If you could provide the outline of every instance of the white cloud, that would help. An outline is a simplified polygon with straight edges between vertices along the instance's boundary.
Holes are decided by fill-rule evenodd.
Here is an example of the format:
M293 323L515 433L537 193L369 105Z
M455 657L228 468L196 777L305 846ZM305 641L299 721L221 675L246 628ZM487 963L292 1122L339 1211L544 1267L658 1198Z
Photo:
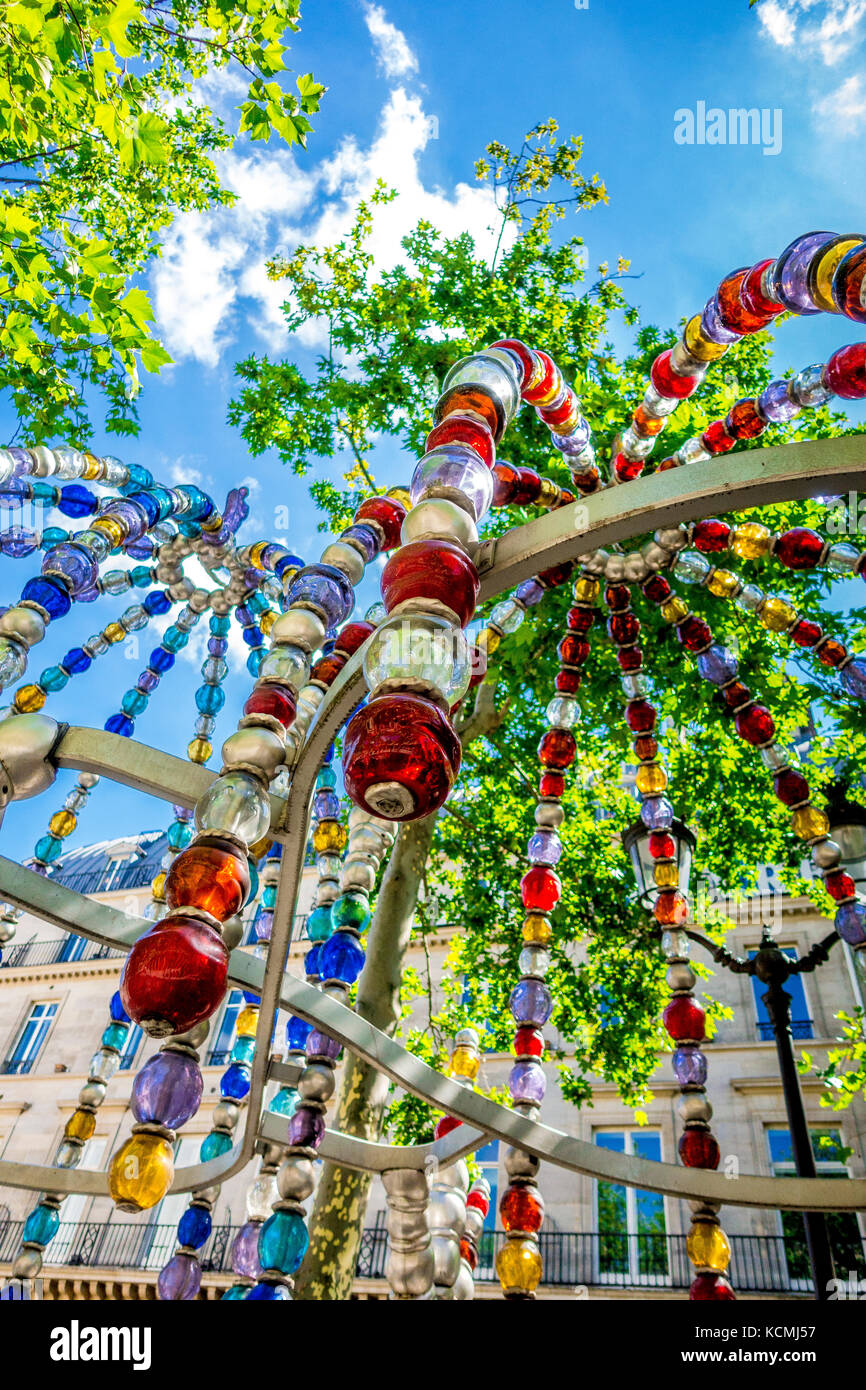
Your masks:
M777 44L785 48L793 46L796 29L796 19L791 9L775 0L762 0L756 10L762 27L768 36Z
M817 51L826 66L835 65L859 43L861 36L861 23L866 13L866 0L761 0L757 7L757 14L763 31L771 41L786 49L796 48L798 56L811 57Z
M858 134L866 122L866 91L861 75L854 75L846 80L835 90L814 104L813 111L821 121L833 127L836 138L849 138Z
M405 77L418 70L418 61L404 34L387 19L384 8L380 5L369 3L364 6L364 19L372 39L377 60L386 77L393 78Z

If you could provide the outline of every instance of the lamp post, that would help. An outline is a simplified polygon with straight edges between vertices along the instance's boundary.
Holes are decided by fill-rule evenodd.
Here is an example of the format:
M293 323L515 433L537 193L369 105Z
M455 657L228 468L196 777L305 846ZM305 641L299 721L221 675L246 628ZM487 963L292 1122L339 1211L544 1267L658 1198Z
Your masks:
M750 959L736 956L698 932L684 928L677 929L704 948L716 963L736 974L749 974L768 987L762 998L772 1025L797 1176L812 1178L817 1174L800 1083L791 1027L791 996L783 987L793 974L810 973L827 961L830 949L840 939L834 930L814 946L804 957L794 961L783 952L773 938L772 929L764 925L759 951ZM833 1258L824 1214L811 1212L803 1215L808 1252L817 1301L828 1301L835 1276ZM649 906L657 890L653 882L648 844L649 834L641 822L636 822L623 834L623 842L630 856L641 903ZM686 892L695 836L682 822L675 821L670 832L677 842L677 859L681 889ZM864 812L863 827L866 846L866 816Z

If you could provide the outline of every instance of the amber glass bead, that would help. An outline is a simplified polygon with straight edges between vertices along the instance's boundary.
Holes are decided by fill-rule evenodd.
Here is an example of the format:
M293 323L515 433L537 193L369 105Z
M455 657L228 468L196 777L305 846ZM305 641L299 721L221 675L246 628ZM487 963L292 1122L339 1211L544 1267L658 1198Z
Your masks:
M690 1285L689 1296L690 1301L736 1301L736 1296L732 1287L726 1278L721 1275L704 1273L697 1276Z
M537 1244L531 1240L508 1239L498 1253L496 1263L497 1274L504 1293L517 1295L534 1293L540 1281L542 1273L542 1259Z
M657 714L655 708L647 700L637 699L629 702L626 707L625 713L626 721L630 730L635 733L649 733L655 726Z
M819 563L824 549L824 540L816 531L805 527L794 527L783 533L777 539L773 554L784 564L791 569L804 569L813 567Z
M717 1169L720 1159L720 1152L718 1143L710 1131L699 1127L687 1127L680 1139L678 1151L684 1166L707 1169Z
M310 681L328 688L331 685L346 663L348 658L343 654L335 651L328 656L319 658L312 666L310 676Z
M748 522L735 527L731 536L730 549L742 559L760 559L768 553L771 534L770 529L760 523Z
M236 1020L236 1033L238 1037L250 1037L255 1035L259 1016L259 1007L255 1005L246 1005L239 1013Z
M720 319L725 328L742 335L757 331L765 327L781 310L781 305L775 305L771 311L755 312L746 307L741 298L741 291L746 280L750 273L751 267L745 267L732 272L722 280L717 291L717 298Z
M61 811L54 814L49 820L48 829L51 834L61 838L66 838L75 830L77 822L76 816L72 813L67 811Z
M774 791L777 798L784 804L790 806L796 806L808 800L810 791L808 782L804 776L793 768L784 768L777 773L774 779Z
M677 890L667 890L659 893L653 906L653 911L657 921L665 926L680 925L688 918L688 901L684 894Z
M249 557L249 562L252 567L260 571L264 571L263 557L269 543L266 541L259 541L250 548Z
M483 653L487 656L494 654L501 643L502 638L499 633L489 628L485 628L480 631L476 640L476 644Z
M667 456L658 463L656 470L658 472L668 471L681 466L678 459L673 456Z
M207 912L219 921L224 921L240 912L249 895L250 875L246 858L226 843L200 841L191 845L175 858L168 871L165 888L167 904L171 910L187 907L194 907Z
M387 490L385 494L385 498L393 500L404 507L407 512L412 508L411 494L408 488L398 485Z
M197 737L190 742L187 747L187 755L190 761L199 764L203 764L207 762L211 756L213 751L211 743L206 739L201 737Z
M792 817L792 827L796 835L805 841L809 841L827 836L829 832L829 821L827 815L811 803L795 810Z
M662 616L668 623L675 624L682 622L689 614L689 608L687 603L679 597L674 596L664 602L661 606L661 612Z
M506 425L506 419L500 402L480 385L462 384L453 387L438 399L434 411L435 423L440 423L452 414L475 413L483 419L491 431L496 442L500 441Z
M797 611L783 599L771 597L764 601L757 613L759 620L768 630L779 633L786 632L797 619Z
M735 727L738 735L753 746L761 746L770 742L775 734L775 726L772 716L767 708L757 703L753 703L735 715Z
M644 763L638 768L635 779L635 783L638 791L645 796L653 796L661 793L667 787L667 775L663 767L657 763Z
M469 1080L474 1080L478 1073L480 1065L480 1057L474 1049L462 1046L457 1046L450 1059L450 1072L452 1076L465 1078Z
M594 604L598 599L600 592L600 583L598 579L585 576L580 576L573 585L573 596L576 602L582 604Z
M576 755L576 740L573 733L566 729L548 729L538 744L538 756L542 766L562 770L572 765Z
M581 674L578 670L566 669L558 672L554 680L555 688L559 694L576 694L581 685Z
M111 644L116 644L124 640L127 635L126 629L119 622L109 624L104 628L102 636Z
M94 1135L96 1124L96 1116L92 1111L77 1109L68 1119L64 1128L64 1138L74 1140L85 1143Z
M500 1212L505 1232L516 1231L537 1232L543 1223L544 1207L538 1190L530 1186L515 1183L510 1186L503 1195L500 1204Z
M711 423L704 432L702 436L704 447L713 455L725 453L731 450L736 442L735 437L729 434L723 421L718 420Z
M451 724L435 704L420 696L401 693L372 699L353 716L344 733L343 770L347 791L354 802L390 819L409 820L431 813L444 803L458 773L461 759L461 744ZM398 788L386 811L382 804L369 804L364 800L367 791L383 783L396 783Z
M658 745L656 739L650 736L638 736L634 741L634 751L639 760L644 761L653 759L656 755L658 750Z
M317 854L329 854L342 852L348 842L348 833L345 827L339 822L335 820L323 819L318 824L313 834L313 845Z
M466 1263L473 1272L477 1265L478 1259L477 1252L467 1239L461 1239L459 1247L461 1259Z
M716 568L710 574L706 582L706 588L717 597L732 597L740 590L741 582L737 575L730 571L722 568Z
M636 432L643 437L653 437L657 435L663 430L665 423L664 417L656 417L649 414L641 404L635 409L633 417L633 426Z
M626 584L613 583L608 585L605 590L605 601L609 609L615 612L626 611L631 605L631 596L629 588Z
M359 506L354 515L354 521L359 522L371 520L379 526L384 534L384 550L390 550L399 546L401 529L406 515L406 509L394 499L380 498L369 498Z
M541 489L539 495L539 501L540 505L551 508L558 504L560 499L560 490L557 484L550 479L542 478L541 483Z
M103 473L101 461L89 452L85 454L86 463L81 475L83 480L88 481L99 479Z
M820 311L837 314L839 310L832 293L833 279L837 268L844 257L863 242L862 235L842 235L834 239L817 255L812 260L808 268L808 288L813 302Z
M678 871L676 863L660 862L653 866L653 876L656 886L662 889L675 889L678 885Z
M712 642L712 632L709 626L705 621L694 614L690 614L688 618L677 626L677 638L688 651L701 651Z
M94 517L89 523L90 529L101 532L110 542L113 548L119 547L127 536L127 529L116 517L108 515Z
M705 335L701 323L701 315L695 315L686 325L683 335L683 342L690 355L700 361L709 362L720 359L727 350L727 345L715 343Z
M413 542L403 546L391 556L381 574L381 594L388 613L407 600L436 600L445 605L455 614L461 626L465 626L474 613L481 584L476 569L466 554L456 544L440 539L428 539Z
M173 1178L174 1170L172 1146L163 1136L145 1131L132 1135L117 1152L112 1160L108 1176L110 1196L121 1211L136 1213L154 1207L167 1192Z
M821 645L818 651L819 660L828 667L838 667L843 663L848 655L848 650L844 644L833 639L826 639Z
M261 630L264 636L269 636L272 629L277 619L277 614L273 609L269 609L260 615L258 622Z
M760 436L767 427L767 423L758 411L754 398L743 398L736 402L727 416L725 423L728 433L736 440L752 439Z
M724 688L724 698L729 708L735 710L751 702L752 696L751 691L742 681L735 681Z
M528 944L546 946L550 940L552 935L552 928L549 920L543 913L529 913L523 923L522 933L524 942Z
M16 710L21 713L37 712L42 709L46 701L46 692L36 684L28 684L16 691L12 702Z
M719 1225L703 1221L697 1221L693 1225L687 1238L687 1253L692 1263L698 1268L711 1270L715 1273L724 1273L730 1263L731 1251L726 1235Z

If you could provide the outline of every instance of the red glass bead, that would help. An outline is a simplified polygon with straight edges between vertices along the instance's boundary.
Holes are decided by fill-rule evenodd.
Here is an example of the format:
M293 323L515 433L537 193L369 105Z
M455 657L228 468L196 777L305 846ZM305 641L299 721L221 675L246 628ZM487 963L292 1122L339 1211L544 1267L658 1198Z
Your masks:
M848 874L841 870L837 870L824 876L824 884L830 896L837 901L843 901L854 896L856 892L856 885L853 879Z
M567 625L570 631L580 634L587 633L595 621L596 610L585 606L576 606L569 610L567 616Z
M743 683L739 681L735 681L725 687L723 694L729 708L735 710L745 705L751 701L752 697L750 689Z
M392 498L381 497L366 499L357 509L354 516L355 522L372 521L378 524L384 534L384 550L391 550L399 545L402 525L406 515L406 510L400 502Z
M461 626L465 626L474 613L478 598L480 583L476 569L464 552L456 545L442 539L424 539L401 547L387 562L381 576L381 594L389 614L399 605L410 599L435 600L443 604L455 614Z
M726 523L715 518L709 518L695 524L692 536L692 542L696 549L704 553L713 553L727 550L732 527Z
M555 687L557 691L562 694L575 694L579 690L581 683L581 673L575 670L563 670L559 672L555 678Z
M699 384L697 378L690 376L683 376L674 372L670 364L671 352L667 350L656 357L651 369L651 380L658 393L669 398L684 399L693 393Z
M841 260L834 273L832 285L832 296L840 312L855 321L866 322L866 300L863 293L866 276L866 242L850 250Z
M538 746L538 754L539 760L543 766L558 770L562 770L570 766L574 761L576 754L576 740L572 732L566 729L548 729L542 737Z
M334 647L335 652L341 653L347 657L351 655L360 648L375 629L373 624L363 621L355 621L348 624L340 631L335 640Z
M769 710L757 703L753 703L735 715L735 728L740 737L754 746L758 746L769 743L773 739L775 732L775 725Z
M539 783L539 795L544 798L554 798L561 797L565 789L565 779L561 772L550 770L541 775Z
M135 942L124 964L120 987L122 1001L127 1014L152 1036L163 1037L188 1030L214 1013L225 993L228 967L228 952L219 933L203 921L178 914L158 922Z
M666 831L655 831L650 834L648 844L649 851L652 858L657 859L672 859L676 857L676 842L671 834Z
M803 527L795 527L778 536L773 554L787 567L798 570L813 567L819 562L824 549L824 542L821 536L813 530Z
M250 888L250 875L247 859L224 841L210 839L192 844L172 861L165 882L165 897L170 910L194 907L207 912L221 922L241 911L248 897Z
M784 768L776 774L773 785L775 795L784 805L795 806L809 799L809 785L806 779L793 768Z
M720 1150L717 1141L709 1130L689 1126L684 1132L679 1141L678 1150L682 1163L690 1168L716 1169L720 1161Z
M710 453L715 455L727 452L734 447L736 441L735 437L729 434L723 421L717 420L710 424L704 432L702 438L703 445Z
M634 741L634 750L637 757L640 761L653 760L658 752L658 744L655 738L647 735L637 737Z
M489 1211L490 1205L490 1200L482 1191L476 1190L468 1194L466 1202L467 1208L473 1208L480 1211L485 1217Z
M638 478L644 470L645 460L640 458L636 459L631 459L621 452L616 454L613 463L613 471L619 482L624 483Z
M553 431L557 431L560 426L567 423L578 405L577 399L573 391L569 387L566 391L565 400L558 405L539 408L538 413L540 419Z
M500 1211L504 1230L509 1231L515 1230L534 1232L539 1230L543 1222L544 1210L542 1201L537 1189L521 1184L514 1184L508 1188L500 1203Z
M576 566L574 561L567 561L538 573L537 578L549 588L554 588L558 587L569 579L573 573Z
M665 417L656 417L649 414L642 404L634 410L632 425L636 433L645 438L655 437L662 431L665 425Z
M801 618L791 630L789 635L796 644L805 647L815 646L821 639L823 635L823 630L820 625L807 619Z
M823 377L825 385L842 399L859 399L866 396L866 343L850 344L838 350L832 354L825 367Z
M705 1273L697 1276L690 1286L689 1295L690 1301L736 1301L736 1296L730 1283L723 1275L711 1273Z
M439 1119L434 1127L434 1138L440 1139L461 1125L462 1121L454 1117L446 1115Z
M578 666L585 662L589 654L590 649L589 642L575 634L567 633L558 644L557 653L560 660L564 665Z
M663 576L654 575L644 582L642 588L644 595L654 602L660 603L667 599L672 591L669 583Z
M743 398L735 403L725 420L725 426L729 434L736 440L752 439L760 436L767 427L767 423L759 413L755 400L751 398Z
M688 651L701 651L712 642L712 632L706 621L691 613L684 621L677 626L676 630L679 641Z
M756 312L746 306L741 297L741 292L745 282L754 268L745 267L734 271L724 278L717 289L717 298L720 319L725 328L742 335L757 331L765 327L781 310L781 305L774 305L772 311ZM754 302L754 291L750 296L750 302Z
M635 615L631 612L613 613L608 621L607 628L609 635L618 645L625 646L631 645L639 639L641 631L641 624Z
M530 868L521 880L521 890L523 906L526 910L547 913L553 910L561 895L561 882L555 872L547 867L538 865Z
M576 500L575 494L564 488L560 490L560 494L557 503L555 504L557 508L571 504Z
M535 352L520 340L511 338L503 340L498 340L490 345L491 348L506 350L518 358L523 370L523 375L520 383L521 391L525 381L529 379L537 364L537 356Z
M269 682L255 688L243 706L244 715L265 714L275 718L286 728L292 724L296 716L296 695L292 689L275 682Z
M624 672L634 672L642 669L643 663L643 657L641 649L637 646L621 647L616 654L618 663Z
M492 468L495 462L495 445L492 433L485 422L472 416L455 413L448 416L429 433L425 442L425 451L428 452L442 445L453 443L464 444L473 449L487 466Z
M520 488L519 469L506 462L500 461L492 466L493 486L493 506L502 507L514 504Z
M437 424L442 422L452 414L474 413L483 419L492 433L494 440L498 442L505 430L506 420L501 401L497 398L482 384L465 383L454 386L440 396L434 409L434 419Z
M543 1036L537 1029L530 1027L521 1027L516 1031L514 1041L514 1051L516 1056L530 1056L539 1058L543 1056L544 1048L544 1041Z
M700 1043L705 1037L705 1011L691 995L680 995L674 997L668 1004L663 1013L663 1024L670 1037L677 1042L690 1042Z
M470 1269L474 1270L477 1264L478 1255L476 1251L467 1239L461 1239L459 1245L461 1259L469 1265Z
M845 645L833 639L827 639L822 644L818 652L819 660L828 667L839 667L848 655L848 651Z
M628 726L633 733L648 733L655 727L656 719L656 710L648 701L641 699L629 701L626 706L625 715Z
M766 297L763 292L762 282L765 271L774 263L770 257L757 263L749 269L743 279L740 291L740 299L747 312L759 317L770 318L777 316L781 311L782 306L777 302Z
M628 586L623 584L610 584L605 590L605 600L609 609L615 612L626 611L631 605L631 594Z
M659 893L653 906L653 911L657 921L665 926L680 925L688 918L688 902L684 894L677 890L666 890Z
M540 380L531 388L524 387L521 392L523 399L531 405L536 405L549 396L554 387L559 375L558 369L548 354L542 351L536 351L536 357L542 368L542 374Z
M310 676L311 682L320 684L326 687L331 685L345 665L348 659L346 655L335 650L328 656L319 658L312 666Z
M448 719L434 703L416 694L398 693L372 699L354 715L345 730L342 764L346 788L353 801L377 815L396 820L413 820L431 813L444 803L458 773L461 759L461 743ZM386 794L377 804L366 800L367 794L381 783L398 783L390 806Z

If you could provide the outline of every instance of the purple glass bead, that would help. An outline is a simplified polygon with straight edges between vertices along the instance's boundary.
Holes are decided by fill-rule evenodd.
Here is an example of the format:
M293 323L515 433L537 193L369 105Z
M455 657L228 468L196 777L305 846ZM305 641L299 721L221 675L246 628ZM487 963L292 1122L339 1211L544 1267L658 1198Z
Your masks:
M226 653L228 649L228 642L226 638L213 636L208 639L207 646L208 655L216 657L223 657Z
M89 603L94 601L100 597L100 592L97 586L94 585L78 592L75 597L78 603Z
M165 1301L185 1301L195 1299L201 1286L202 1272L200 1264L195 1257L185 1254L175 1254L158 1275L157 1286L159 1299Z
M333 566L318 563L303 567L293 578L286 593L287 604L304 603L313 605L325 615L326 624L330 627L336 627L347 619L354 607L354 594L349 579Z
M535 577L521 582L516 591L516 598L527 607L536 606L542 599L546 591L544 586Z
M728 345L737 341L741 335L726 328L722 322L718 302L715 297L707 302L701 318L701 326L707 337L716 344Z
M307 1058L324 1057L334 1061L339 1057L341 1050L341 1044L336 1040L314 1028L308 1036L306 1046L306 1054Z
M581 416L575 429L570 435L560 435L555 433L551 434L551 441L554 447L567 456L578 455L585 450L591 439L591 427L585 418Z
M541 1102L544 1098L546 1087L546 1077L542 1066L535 1062L518 1062L513 1066L508 1079L508 1084L511 1097L515 1102L528 1101Z
M673 1070L680 1085L704 1085L707 1078L707 1060L705 1054L694 1046L685 1046L675 1050L672 1055Z
M834 921L837 932L842 939L852 946L858 946L866 942L866 907L858 902L850 902L844 904L837 909Z
M192 1057L178 1052L160 1051L148 1061L135 1077L132 1090L131 1106L137 1122L156 1122L175 1130L181 1128L198 1110L203 1090L203 1079L200 1069Z
M664 797L652 797L644 800L640 807L640 818L647 829L652 830L668 829L673 821L673 808L670 802Z
M151 693L156 689L159 684L160 677L156 672L146 669L140 675L137 681L137 688L146 693Z
M110 516L121 522L126 529L125 544L137 540L144 535L148 528L148 518L144 508L137 503L129 499L117 499L109 501L105 506L100 508L100 515Z
M808 272L809 266L816 253L835 238L833 232L819 231L800 236L783 250L772 269L772 287L775 295L784 308L800 315L816 314L821 311L815 305L808 287Z
M719 644L714 644L698 656L696 664L699 673L703 679L718 685L726 684L736 676L738 671L738 662L734 654Z
M377 557L381 549L381 542L376 532L369 526L362 523L355 523L341 533L340 539L346 542L353 542L362 549L366 563L370 562Z
M539 1027L548 1021L552 1010L552 1000L550 992L541 981L531 978L526 978L521 980L512 992L509 1001L512 1014L518 1023Z
M562 855L562 843L558 836L555 832L547 830L538 830L529 838L527 851L530 864L556 865Z
M35 531L22 527L11 527L0 535L0 551L14 558L23 558L33 553L38 547L38 537Z
M255 624L255 617L251 610L247 604L239 604L235 610L235 616L239 624L244 627Z
M787 380L776 379L758 396L758 407L760 414L770 423L784 423L796 417L800 412L800 408L790 395L788 389L790 384Z
M135 541L129 541L123 547L126 554L135 559L143 561L152 558L154 551L154 543L149 537L145 536Z
M98 566L92 555L83 547L70 542L65 542L51 548L44 557L41 568L43 575L60 575L65 579L70 591L74 595L93 587L98 575Z
M290 1120L288 1130L288 1140L290 1145L311 1148L316 1148L320 1145L325 1132L325 1120L321 1112L310 1109L304 1105L300 1105Z
M246 500L250 490L244 486L230 490L223 508L223 517L224 525L222 529L227 533L234 533L249 515L249 505ZM208 533L204 533L206 540Z
M453 443L435 448L421 458L415 469L410 486L410 495L414 506L427 497L451 497L455 490L471 502L475 521L480 520L489 510L493 497L493 479L491 471L470 446Z
M262 941L270 941L272 931L274 916L273 912L266 909L260 909L254 920L254 928L257 940Z
M258 1257L258 1238L262 1223L249 1221L240 1228L231 1247L231 1268L237 1275L256 1280L261 1277L262 1272Z
M340 812L340 799L332 789L325 788L317 791L314 798L313 813L317 820L328 819L338 819Z
M856 699L866 700L866 657L861 655L856 657L845 666L840 674L841 683L846 692Z
M30 473L33 465L29 452L25 449L18 446L11 446L6 450L13 458L14 466L13 475L18 476Z

